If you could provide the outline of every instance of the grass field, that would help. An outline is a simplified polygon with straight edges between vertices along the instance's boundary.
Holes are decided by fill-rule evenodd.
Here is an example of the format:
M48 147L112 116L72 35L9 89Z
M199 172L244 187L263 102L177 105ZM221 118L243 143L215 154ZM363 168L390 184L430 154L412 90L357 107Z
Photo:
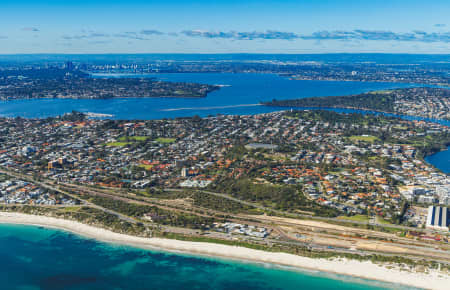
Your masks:
M144 141L148 139L150 137L146 136L122 136L124 137L120 137L118 140L123 142L128 141Z
M152 165L141 164L137 166L143 168L146 170L151 170L153 167L153 165Z
M132 144L136 142L141 142L146 140L150 138L149 136L123 136L118 139L118 141L114 142L107 143L106 145L109 146L117 147L121 147ZM177 140L174 138L165 138L161 137L154 140L155 142L163 144L168 144L173 143Z
M159 143L163 143L167 144L169 143L173 143L177 140L174 138L165 138L159 137L161 138L157 138L155 141Z
M376 222L379 224L391 225L393 223L389 223L391 222L385 220L382 218L377 216L376 218Z
M392 90L376 90L378 91L372 91L368 93L370 94L387 94L392 93Z
M122 147L133 143L129 142L109 142L111 143L107 143L106 146L118 147Z
M352 216L349 217L347 216L341 216L337 218L340 219L355 221L365 222L369 221L369 220L368 216L364 215L356 215Z
M379 139L378 137L367 135L369 136L357 136L355 135L348 138L352 141L359 141L370 142L372 143L376 141L379 141Z

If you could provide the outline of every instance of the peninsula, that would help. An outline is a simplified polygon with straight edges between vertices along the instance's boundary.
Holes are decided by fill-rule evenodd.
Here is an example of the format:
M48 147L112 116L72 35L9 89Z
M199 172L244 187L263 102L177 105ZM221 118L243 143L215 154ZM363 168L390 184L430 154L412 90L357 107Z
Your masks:
M69 68L54 67L46 68L39 67L6 69L0 70L0 100L30 99L43 98L97 99L120 98L141 98L162 97L185 98L201 98L220 87L216 86L203 84L159 81L153 78L137 77L124 78L106 77L92 77L91 75L80 70L72 69L70 65Z
M416 88L411 88L370 92L356 95L320 97L314 97L285 100L275 100L263 104L270 106L289 107L332 108L347 108L382 112L423 117L428 118L450 120L450 90L445 88L421 87Z

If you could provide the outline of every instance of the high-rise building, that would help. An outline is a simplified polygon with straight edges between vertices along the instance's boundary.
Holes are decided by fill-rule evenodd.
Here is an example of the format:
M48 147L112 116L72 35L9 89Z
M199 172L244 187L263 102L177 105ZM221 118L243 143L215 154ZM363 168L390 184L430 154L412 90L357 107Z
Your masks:
M74 68L74 66L72 62L71 61L67 61L65 67L67 70L72 71Z
M187 168L182 168L181 171L181 176L183 177L187 177L189 174L189 169Z

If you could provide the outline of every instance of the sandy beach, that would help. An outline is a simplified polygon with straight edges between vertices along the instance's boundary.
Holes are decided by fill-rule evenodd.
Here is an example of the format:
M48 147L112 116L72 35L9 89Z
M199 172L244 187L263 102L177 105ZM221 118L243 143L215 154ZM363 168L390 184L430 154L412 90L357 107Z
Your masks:
M426 274L424 273L401 270L397 268L390 269L367 261L362 262L356 260L336 259L332 260L308 258L285 253L268 252L240 247L209 243L182 241L157 238L142 238L116 233L103 229L83 224L78 222L42 216L30 215L18 213L0 212L0 223L35 225L60 229L105 242L123 244L146 249L161 249L169 251L188 253L242 260L275 264L353 276L362 278L382 281L429 289L448 289L450 282L450 275L441 273L433 270Z

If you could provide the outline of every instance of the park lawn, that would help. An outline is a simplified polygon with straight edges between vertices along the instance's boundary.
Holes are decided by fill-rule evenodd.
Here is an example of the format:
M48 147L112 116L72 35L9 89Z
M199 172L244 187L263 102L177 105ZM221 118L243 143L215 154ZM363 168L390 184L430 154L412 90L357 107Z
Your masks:
M392 225L392 223L388 221L387 221L381 217L376 216L378 217L376 217L376 221L378 224L391 225Z
M409 129L405 126L397 125L395 126L393 126L393 128L401 130L404 130Z
M107 143L106 146L118 147L122 147L133 143L131 142L109 142L111 143Z
M369 220L368 216L364 215L355 215L353 216L349 216L351 217L345 216L339 216L338 219L350 220L353 221L368 222Z
M387 94L392 93L392 90L376 90L378 91L372 91L368 93L370 94Z
M141 164L137 166L143 168L146 170L151 170L153 167L153 165Z
M161 138L158 138L155 140L156 142L166 144L173 143L177 140L174 138L165 138L159 137Z
M284 160L288 160L289 159L285 156L287 155L276 153L278 154L274 154L264 153L264 157L268 159L270 159L276 161Z
M135 141L144 141L148 139L150 137L146 136L123 136L118 139L118 140L124 142L128 141L126 140Z
M365 136L359 136L355 135L348 138L352 141L360 141L369 142L373 143L375 141L379 141L379 138L375 136L369 136L371 135Z

